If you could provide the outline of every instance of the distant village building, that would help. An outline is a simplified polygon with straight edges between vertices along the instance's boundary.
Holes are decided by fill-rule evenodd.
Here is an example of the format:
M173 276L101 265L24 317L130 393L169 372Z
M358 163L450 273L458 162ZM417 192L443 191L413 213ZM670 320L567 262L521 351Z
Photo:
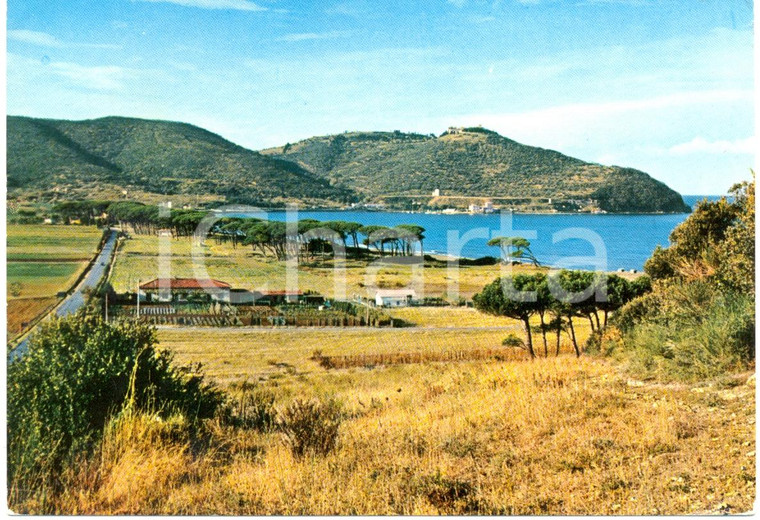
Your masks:
M447 133L452 134L460 134L464 132L464 127L449 127L447 131Z
M381 289L376 292L375 298L375 302L378 307L402 307L407 306L416 299L416 291L409 289L401 289L395 290L385 289Z
M432 191L432 195L433 197L437 197L441 196L441 190L437 188Z
M470 204L468 207L468 211L471 213L494 213L495 209L491 201L487 201L482 206L475 204Z

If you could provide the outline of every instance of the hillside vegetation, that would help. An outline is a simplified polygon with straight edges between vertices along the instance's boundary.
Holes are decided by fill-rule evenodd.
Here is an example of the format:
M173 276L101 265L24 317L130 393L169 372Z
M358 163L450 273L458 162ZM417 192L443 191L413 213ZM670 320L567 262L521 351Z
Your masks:
M526 146L479 127L448 132L439 137L397 132L359 132L314 138L257 153L234 144L213 133L188 124L115 117L83 121L69 121L8 116L7 177L10 199L47 201L124 198L155 203L159 197L193 205L231 203L277 206L293 201L309 207L339 207L351 202L383 202L390 207L412 209L461 207L491 199L498 206L526 210L602 210L612 212L684 212L689 210L679 194L642 172L631 169L587 163L551 150ZM431 197L434 189L442 190L442 197Z
M92 192L103 193L104 187L112 187L112 193L141 192L170 195L187 194L203 196L230 203L269 204L292 200L316 204L343 202L351 199L349 191L332 187L324 180L315 177L293 163L264 156L234 144L213 133L188 124L114 117L79 122L8 116L7 165L9 194L32 190L53 191L71 191L83 198L92 198Z
M355 190L368 199L396 196L385 201L396 205L404 203L397 197L422 196L418 204L431 206L452 204L448 197L477 197L497 199L512 199L518 205L524 205L532 199L551 199L555 209L580 209L592 199L600 210L615 212L687 212L687 207L679 194L642 172L632 169L588 163L550 150L523 145L491 131L477 127L447 132L439 137L397 132L356 132L312 138L300 142L262 151L266 155L292 160L317 175L330 180L335 185ZM434 189L441 189L442 201L431 198Z

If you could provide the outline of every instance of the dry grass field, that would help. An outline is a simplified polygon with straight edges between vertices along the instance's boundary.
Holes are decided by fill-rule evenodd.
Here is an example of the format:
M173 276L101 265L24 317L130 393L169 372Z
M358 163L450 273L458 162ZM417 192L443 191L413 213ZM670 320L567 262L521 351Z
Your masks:
M177 434L182 424L141 417L124 421L107 437L100 456L74 473L58 510L75 514L507 514L638 514L741 513L753 508L755 493L755 423L754 388L744 384L748 373L696 385L659 385L630 380L603 360L563 356L529 362L482 362L436 363L296 374L265 382L279 408L295 397L334 395L346 410L336 450L327 455L295 459L278 434L235 429L209 422L204 445L193 444ZM35 511L35 504L24 504L24 510Z
M586 355L576 358L568 338L563 333L561 355L544 358L540 333L533 336L539 358L531 362L523 351L500 346L508 334L524 335L521 326L513 320L483 315L468 307L422 307L391 310L391 315L415 326L400 328L257 328L162 327L156 332L161 347L172 351L178 364L200 364L207 377L232 396L245 396L246 387L271 397L276 415L281 418L297 399L339 403L342 410L337 445L330 453L298 457L285 440L284 430L235 426L218 418L206 421L194 434L183 416L125 415L110 426L96 456L71 469L52 509L67 514L346 515L434 514L539 515L619 514L623 515L740 513L752 510L756 496L755 389L746 371L695 383L659 383L632 379L621 362ZM209 276L248 288L284 283L284 264L251 254L250 250L209 243L204 254ZM127 241L117 259L112 282L118 292L157 275L157 238L138 237ZM469 296L499 275L499 266L462 268L459 283ZM332 270L305 266L299 270L300 287L331 295ZM171 276L195 276L188 240L172 240ZM424 269L425 285L447 295L450 272L436 267ZM406 285L410 268L384 267L379 276L387 286ZM365 291L366 264L356 262L346 271L350 290ZM31 499L18 505L17 511L34 513L52 508ZM577 341L582 345L590 334L589 324L576 320ZM345 368L324 368L319 356L336 357ZM500 348L504 356L489 357Z
M457 327L487 327L514 326L517 322L509 318L489 315L479 312L473 308L463 307L406 307L387 310L392 317L400 319L415 326L424 327L452 328Z
M7 300L7 321L8 327L7 332L9 341L24 331L21 326L25 323L30 323L43 312L56 304L58 299L54 297L44 297L40 298L16 298Z
M393 315L413 322L415 326L408 328L288 328L272 329L163 327L158 330L158 337L161 345L172 350L181 364L202 363L205 373L224 385L249 379L253 380L324 372L312 358L316 350L327 356L381 355L403 353L421 353L464 352L503 348L505 359L526 359L526 354L521 350L501 347L502 340L510 334L524 335L522 325L515 320L487 316L469 308L420 307L394 310ZM589 325L580 321L576 327L577 338L581 346L591 333ZM561 352L569 354L574 351L568 336L563 332L561 339ZM538 355L544 355L540 335L534 333L534 344ZM548 339L550 355L554 355L554 334L549 334Z
M300 289L316 291L329 297L336 296L336 274L345 269L345 295L375 296L373 286L387 288L414 287L419 296L443 297L455 302L458 296L469 299L487 283L500 276L502 266L465 266L449 270L445 264L422 268L399 265L378 265L368 266L367 262L349 259L335 269L332 260L322 265L318 260L298 267L297 284ZM170 277L209 277L222 280L240 288L277 290L286 287L286 264L253 252L250 247L232 247L229 243L217 244L211 238L194 251L192 242L189 238L167 239L170 246ZM116 292L134 291L138 280L147 281L157 277L159 270L159 238L154 236L135 235L124 243L115 264L111 281ZM520 265L514 269L533 273L534 268Z

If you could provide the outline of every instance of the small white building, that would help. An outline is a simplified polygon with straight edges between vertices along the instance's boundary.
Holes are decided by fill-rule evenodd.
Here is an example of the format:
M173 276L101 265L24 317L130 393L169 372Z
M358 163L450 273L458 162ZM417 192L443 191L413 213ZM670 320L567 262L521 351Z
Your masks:
M437 188L432 191L432 195L433 197L437 197L441 196L441 190Z
M402 307L407 306L416 299L416 291L409 289L399 289L395 290L387 289L379 289L376 293L375 298L375 302L378 307Z

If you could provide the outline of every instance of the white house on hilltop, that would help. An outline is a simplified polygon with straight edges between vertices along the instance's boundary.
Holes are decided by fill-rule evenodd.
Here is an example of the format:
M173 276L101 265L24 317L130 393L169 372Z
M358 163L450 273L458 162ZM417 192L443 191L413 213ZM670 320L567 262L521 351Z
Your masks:
M376 292L375 299L376 305L379 307L399 307L408 306L412 301L416 299L416 291L409 289L400 289L396 290L386 289L380 289Z

